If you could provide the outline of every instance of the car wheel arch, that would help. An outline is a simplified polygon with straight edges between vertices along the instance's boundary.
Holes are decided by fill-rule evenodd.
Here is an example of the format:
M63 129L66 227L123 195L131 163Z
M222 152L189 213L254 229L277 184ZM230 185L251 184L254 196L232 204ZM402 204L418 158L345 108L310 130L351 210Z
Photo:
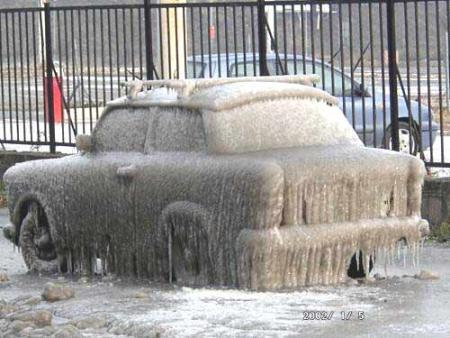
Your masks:
M199 248L205 255L198 255L194 258L199 261L202 266L206 267L206 271L201 271L202 274L196 282L201 284L206 283L211 283L214 279L214 270L211 264L211 251L209 238L209 226L212 220L212 213L204 206L195 202L185 201L177 201L171 203L165 207L161 213L160 222L164 237L166 241L168 258L167 265L168 271L167 271L169 282L172 282L180 276L177 276L179 265L175 260L180 258L179 255L175 255L174 249L176 248L175 242L180 233L184 233L190 228L196 237L193 242L199 243ZM195 228L191 227L196 224ZM181 216L179 219L177 216ZM179 223L176 221L182 221Z
M54 231L54 223L48 208L43 197L36 193L29 192L21 195L17 201L15 206L13 212L11 219L15 227L16 232L15 239L15 244L17 245L19 240L20 234L20 229L22 222L26 216L28 212L29 207L31 203L37 203L43 210L47 219L48 225L52 232Z

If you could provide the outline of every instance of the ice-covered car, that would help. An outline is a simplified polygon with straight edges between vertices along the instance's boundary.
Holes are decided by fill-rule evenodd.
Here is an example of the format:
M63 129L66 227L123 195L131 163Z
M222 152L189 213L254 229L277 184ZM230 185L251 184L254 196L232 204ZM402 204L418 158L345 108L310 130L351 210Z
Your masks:
M256 289L294 288L305 285L339 283L346 279L352 259L368 269L370 257L379 248L393 248L401 238L411 246L422 238L429 225L420 218L421 188L425 170L422 161L409 155L364 147L338 107L336 99L323 91L308 85L313 78L303 76L138 82L131 85L129 97L110 102L91 135L77 138L79 154L55 160L41 160L18 164L8 170L5 175L12 226L6 231L9 238L21 246L25 262L30 269L82 273L106 272L185 284L218 285ZM141 92L141 87L149 85L154 89ZM359 258L354 253L364 252Z

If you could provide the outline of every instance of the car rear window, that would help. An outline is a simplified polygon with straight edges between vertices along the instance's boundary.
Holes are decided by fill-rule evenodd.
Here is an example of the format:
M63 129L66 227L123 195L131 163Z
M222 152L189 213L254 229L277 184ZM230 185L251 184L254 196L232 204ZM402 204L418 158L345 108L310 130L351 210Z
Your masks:
M204 112L204 121L208 147L208 151L214 153L232 154L273 149L322 145L349 144L361 144L360 140L340 109L336 106L331 106L324 102L311 99L287 99L261 101L221 111L210 111Z

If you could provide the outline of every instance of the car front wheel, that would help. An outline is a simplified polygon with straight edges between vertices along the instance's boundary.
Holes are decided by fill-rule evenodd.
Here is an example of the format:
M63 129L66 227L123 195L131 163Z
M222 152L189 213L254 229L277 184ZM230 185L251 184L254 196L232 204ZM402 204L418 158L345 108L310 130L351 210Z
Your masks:
M26 215L23 219L20 228L19 243L25 263L29 270L37 272L54 273L59 271L58 266L59 268L55 247L52 240L48 223L44 210L37 202L31 202L28 206L28 210Z

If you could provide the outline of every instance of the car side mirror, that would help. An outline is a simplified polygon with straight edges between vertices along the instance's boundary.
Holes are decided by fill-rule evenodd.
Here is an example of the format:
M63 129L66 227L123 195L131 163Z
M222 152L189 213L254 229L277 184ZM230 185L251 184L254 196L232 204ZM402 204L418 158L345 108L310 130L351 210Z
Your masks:
M76 146L77 150L83 153L90 152L92 148L92 137L89 135L88 135L81 134L76 136Z

